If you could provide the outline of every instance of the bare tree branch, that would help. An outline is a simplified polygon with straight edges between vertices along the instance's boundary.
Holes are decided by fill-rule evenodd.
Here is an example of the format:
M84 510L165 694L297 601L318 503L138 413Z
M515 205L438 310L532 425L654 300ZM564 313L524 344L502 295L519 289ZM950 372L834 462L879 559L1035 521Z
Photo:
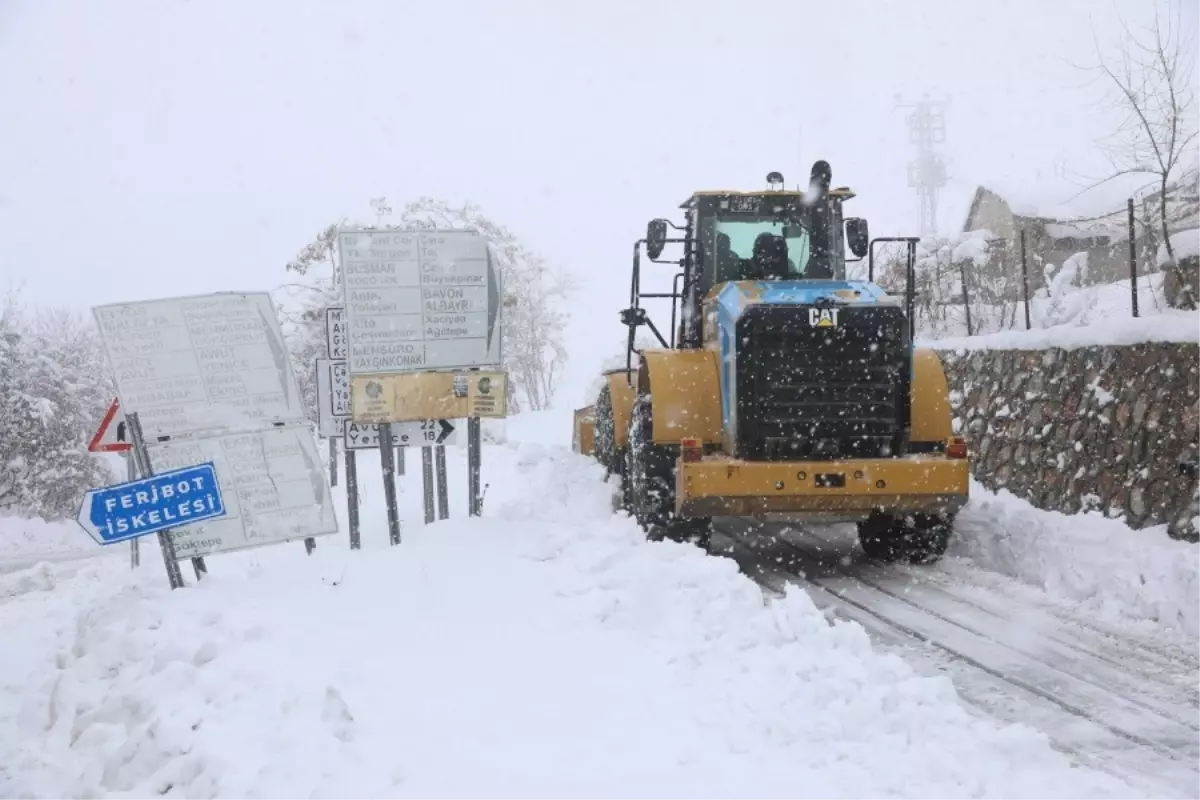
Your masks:
M1185 37L1181 27L1178 0L1173 0L1176 4L1170 19L1164 21L1156 7L1154 21L1146 37L1135 34L1127 24L1122 24L1124 34L1117 59L1106 58L1093 30L1093 38L1099 60L1097 72L1107 78L1123 117L1101 146L1112 167L1110 174L1095 181L1076 195L1073 199L1117 177L1130 174L1154 174L1158 189L1158 222L1167 257L1165 267L1175 271L1183 290L1183 306L1194 309L1196 301L1187 278L1176 261L1170 234L1170 197L1172 190L1183 191L1171 181L1197 137L1196 113L1191 61L1186 57Z

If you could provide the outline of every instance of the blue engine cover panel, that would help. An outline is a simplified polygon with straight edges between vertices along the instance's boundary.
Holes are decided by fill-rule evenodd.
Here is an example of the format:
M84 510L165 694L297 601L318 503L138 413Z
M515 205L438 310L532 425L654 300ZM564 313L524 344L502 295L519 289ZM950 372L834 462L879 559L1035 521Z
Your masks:
M721 397L723 426L729 436L736 439L735 399L737 395L736 378L736 323L749 306L761 304L811 306L820 301L828 301L838 306L853 305L874 305L883 302L899 302L873 283L865 281L833 280L796 280L792 281L743 281L726 283L717 293L717 334L719 341Z

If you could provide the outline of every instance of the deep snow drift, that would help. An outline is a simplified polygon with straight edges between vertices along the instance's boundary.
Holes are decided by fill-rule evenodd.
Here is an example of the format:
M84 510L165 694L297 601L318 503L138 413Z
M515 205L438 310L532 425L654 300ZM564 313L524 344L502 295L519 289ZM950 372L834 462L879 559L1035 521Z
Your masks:
M950 553L968 557L979 566L1020 580L1116 621L1153 622L1162 627L1173 628L1195 640L1200 634L1200 562L1197 545L1169 538L1164 525L1137 531L1096 511L1072 515L1038 509L1005 490L992 492L972 479L970 504L958 516Z
M32 580L0 604L6 658L0 660L0 796L282 796L442 795L547 796L1128 796L1132 790L1103 775L1073 766L1037 733L967 714L946 678L920 678L897 657L875 653L858 625L829 622L800 589L772 603L731 562L686 545L647 542L631 520L613 516L599 467L558 447L524 444L485 449L488 492L484 519L405 526L403 545L388 549L372 453L363 458L365 550L348 552L344 533L322 539L311 558L298 543L210 559L211 578L172 594L155 558L133 573L118 559L105 559L62 581ZM405 478L405 515L416 520L417 484Z

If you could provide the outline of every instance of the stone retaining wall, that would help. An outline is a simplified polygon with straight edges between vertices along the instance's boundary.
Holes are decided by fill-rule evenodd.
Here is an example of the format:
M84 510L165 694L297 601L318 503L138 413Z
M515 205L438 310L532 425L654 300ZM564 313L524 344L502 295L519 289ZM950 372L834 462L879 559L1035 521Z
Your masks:
M1197 344L1163 343L1074 349L941 351L950 385L956 428L969 439L974 477L990 489L1004 488L1042 508L1070 513L1093 508L1138 528L1168 523L1172 535L1195 539L1196 478L1180 473L1180 459L1196 458L1200 412Z

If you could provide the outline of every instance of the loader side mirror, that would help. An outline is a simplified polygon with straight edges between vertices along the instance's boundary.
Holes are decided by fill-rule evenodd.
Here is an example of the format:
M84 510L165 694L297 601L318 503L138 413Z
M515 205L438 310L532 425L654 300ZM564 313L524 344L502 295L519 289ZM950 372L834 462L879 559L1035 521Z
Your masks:
M646 244L647 252L650 259L657 259L661 254L665 246L668 235L668 223L662 219L654 219L647 225Z
M861 258L867 255L869 242L868 222L863 218L852 217L845 220L846 237L848 246L854 256Z

